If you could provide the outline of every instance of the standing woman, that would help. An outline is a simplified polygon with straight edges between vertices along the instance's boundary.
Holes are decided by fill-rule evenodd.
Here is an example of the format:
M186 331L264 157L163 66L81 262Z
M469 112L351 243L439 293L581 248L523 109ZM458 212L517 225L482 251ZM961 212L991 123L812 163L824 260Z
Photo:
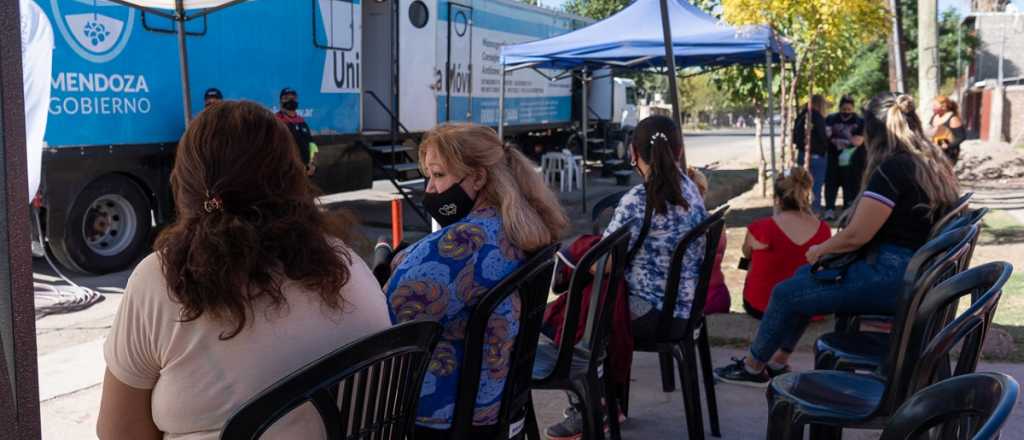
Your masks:
M896 311L902 276L913 253L926 242L933 225L957 202L959 187L950 162L940 149L926 138L912 98L908 95L885 93L873 98L865 112L865 123L868 163L863 192L848 226L824 243L810 247L806 254L807 261L813 264L824 255L858 252L859 258L846 268L846 276L838 281L819 281L805 264L790 278L775 286L748 357L714 371L724 382L763 387L770 382L770 371L786 371L789 358L812 316L832 313L893 315Z
M394 269L385 289L390 302L392 319L396 322L424 319L440 322L445 330L432 358L419 401L415 436L417 440L449 439L462 358L465 348L465 326L479 298L523 264L528 254L556 242L568 221L557 199L526 157L517 149L503 143L494 131L488 127L468 124L450 124L437 127L427 134L420 146L419 163L429 181L423 203L431 216L443 227L397 254L392 262ZM479 391L473 421L472 438L494 438L497 431L496 423L513 343L518 333L520 305L518 296L513 296L498 306L488 323Z
M961 144L965 137L965 129L960 117L957 103L946 96L942 95L936 97L933 106L933 114L929 121L929 132L934 143L940 147L953 164L957 162L959 157Z

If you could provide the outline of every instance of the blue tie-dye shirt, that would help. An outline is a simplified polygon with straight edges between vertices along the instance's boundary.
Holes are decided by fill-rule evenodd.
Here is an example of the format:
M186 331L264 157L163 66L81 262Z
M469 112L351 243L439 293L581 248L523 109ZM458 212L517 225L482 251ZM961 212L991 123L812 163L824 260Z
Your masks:
M653 214L648 236L625 272L626 283L629 289L631 316L636 319L654 309L661 310L671 257L679 240L706 218L707 214L703 200L696 186L681 170L681 185L684 198L690 205L689 209L670 204L666 214ZM605 237L631 219L637 220L630 229L630 250L638 237L646 208L646 189L642 184L634 187L623 196L616 208L610 222L605 231ZM688 249L684 259L679 286L679 293L674 313L675 317L682 319L688 318L698 277L699 267L704 251L704 239L700 238Z
M473 306L481 296L520 266L525 258L524 253L509 242L504 235L500 215L492 208L474 210L464 219L431 234L397 255L393 264L395 268L386 286L392 321L396 323L419 319L428 319L440 322L444 327L444 332L432 358L423 386L417 413L417 424L431 428L444 429L450 428L464 348L465 330ZM489 320L485 340L481 378L474 419L474 425L491 425L496 423L513 343L518 332L520 305L518 295L500 304Z

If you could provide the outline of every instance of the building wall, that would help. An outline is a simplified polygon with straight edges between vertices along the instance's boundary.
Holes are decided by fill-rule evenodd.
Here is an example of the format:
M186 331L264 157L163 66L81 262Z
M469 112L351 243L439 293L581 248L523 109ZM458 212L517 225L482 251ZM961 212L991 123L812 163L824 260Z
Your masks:
M1004 129L1010 141L1024 142L1024 86L1010 86L1006 88L1006 102L1004 105Z
M1001 50L1004 54L1004 78L1011 78L1024 76L1024 14L990 15L975 17L977 33L980 43L976 53L974 65L974 82L998 78L998 64ZM1003 46L1005 41L1005 50Z

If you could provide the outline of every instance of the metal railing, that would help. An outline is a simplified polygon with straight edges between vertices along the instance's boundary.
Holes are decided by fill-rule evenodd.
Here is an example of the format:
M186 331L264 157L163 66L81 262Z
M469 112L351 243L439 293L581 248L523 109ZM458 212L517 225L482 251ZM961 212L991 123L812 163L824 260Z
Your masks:
M392 122L391 139L390 145L391 149L390 153L393 161L397 141L394 127L398 127L407 135L412 135L408 128L403 125L397 117L383 102L373 91L364 91L364 93L370 96L381 108L388 115ZM380 167L389 180L402 196L405 201L411 206L416 213L426 224L430 225L430 220L426 213L419 208L412 197L400 183L396 180L397 169L388 170Z

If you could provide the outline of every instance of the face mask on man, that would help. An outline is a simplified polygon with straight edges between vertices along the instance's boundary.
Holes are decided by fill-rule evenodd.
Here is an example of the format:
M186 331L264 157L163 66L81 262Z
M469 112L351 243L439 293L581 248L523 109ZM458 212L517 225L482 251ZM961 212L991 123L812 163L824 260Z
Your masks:
M427 210L429 215L443 227L450 225L459 221L466 217L472 210L476 201L467 194L461 185L464 178L446 190L438 193L425 193L423 200L424 206Z
M290 111L295 111L298 107L298 102L294 100L287 100L289 101L284 101L282 104L282 108L283 108Z

